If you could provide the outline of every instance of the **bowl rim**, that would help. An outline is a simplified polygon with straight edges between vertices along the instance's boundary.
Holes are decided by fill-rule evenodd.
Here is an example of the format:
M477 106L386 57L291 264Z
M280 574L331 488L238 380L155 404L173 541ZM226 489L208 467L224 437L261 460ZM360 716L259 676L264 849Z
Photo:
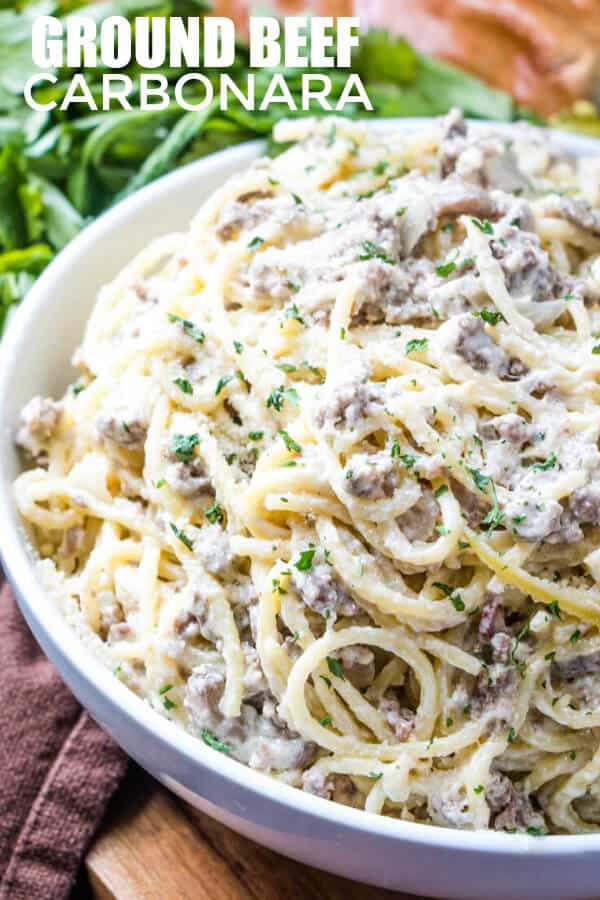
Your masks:
M55 605L47 603L47 593L36 573L34 556L15 509L10 480L2 475L5 466L0 467L0 550L0 559L8 579L28 614L58 657L64 657L88 690L99 694L113 713L121 713L133 720L138 729L157 740L167 751L193 765L197 764L227 781L292 812L384 839L394 839L449 850L509 856L530 855L571 857L600 850L600 834L534 836L487 831L469 831L408 822L347 807L301 791L215 751L176 724L167 719L118 680L81 641ZM261 138L206 156L158 179L99 216L59 253L38 279L9 322L2 343L0 359L0 451L12 440L13 424L5 420L5 410L18 363L19 352L27 345L29 329L39 309L52 301L52 290L71 267L78 267L88 248L103 240L123 220L159 203L162 196L197 176L219 176L221 168L234 161L243 164L258 156L266 143ZM600 141L547 128L554 142L578 155L600 154ZM389 129L408 132L429 127L437 120L433 118L365 120L378 131ZM474 122L475 127L509 132L516 127L514 123Z

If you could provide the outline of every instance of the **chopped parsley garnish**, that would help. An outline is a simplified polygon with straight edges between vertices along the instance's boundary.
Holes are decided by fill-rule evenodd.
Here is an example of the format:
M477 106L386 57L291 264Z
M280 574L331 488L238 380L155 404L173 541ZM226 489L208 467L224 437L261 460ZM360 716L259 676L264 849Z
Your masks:
M451 717L447 717L446 722L446 726L447 728L451 728L453 726L454 722L453 718Z
M262 431L252 431L248 433L248 438L251 440L256 441L261 440L264 436L264 432Z
M471 475L477 487L481 490L485 492L491 480L491 477L482 473L479 469L467 467L467 470Z
M493 501L490 509L482 521L482 524L489 526L488 531L492 530L504 521L505 515L500 509L496 493L495 482L490 478L490 483Z
M165 479L159 479L159 480L155 482L155 488L158 489L163 488L166 483Z
M367 240L362 242L362 252L358 257L362 261L373 259L379 259L391 265L395 265L395 260L390 256L386 252L383 248L371 241Z
M416 457L410 454L401 454L400 459L403 464L407 469L411 469L414 465L416 461Z
M508 733L507 738L508 743L514 743L517 737L515 729L511 726Z
M558 619L561 619L561 612L560 607L558 601L554 600L549 604L549 608L553 616Z
M455 271L456 267L456 263L452 261L449 261L445 263L440 265L436 269L436 273L439 277L443 278L447 277Z
M465 610L465 604L460 595L454 588L444 583L438 582L433 582L433 586L440 590L444 595L450 599L455 609L461 612Z
M173 383L181 389L183 393L190 395L193 394L193 389L192 385L188 380L184 378L179 377L175 379Z
M201 735L203 742L213 749L226 755L230 755L233 749L228 745L220 741L207 729L204 727L201 731Z
M158 692L163 699L163 704L166 710L169 710L176 707L177 704L170 700L166 695L173 687L173 685L169 683L161 687Z
M276 389L267 397L266 402L267 408L273 408L278 411L281 411L285 402L289 402L297 406L299 403L299 397L295 388L286 388L282 385Z
M218 523L222 523L224 518L224 514L222 509L219 503L216 500L212 505L205 510L205 515L209 522L213 524Z
M332 716L330 715L325 715L320 721L320 725L324 727L329 727L332 723Z
M551 469L556 465L557 459L556 455L553 451L546 460L542 463L537 463L532 466L532 470L543 471L547 471Z
M467 467L467 470L471 475L477 487L485 493L487 493L487 487L491 485L492 501L492 506L482 521L482 524L489 525L489 530L491 530L502 522L505 517L500 509L497 498L495 484L493 480L490 476L486 475L476 468Z
M389 162L385 160L380 160L373 168L373 173L376 175L383 175L389 166Z
M594 346L592 350L592 354L596 355L600 354L600 344L598 344Z
M488 324L495 327L499 322L506 322L506 320L502 313L498 311L493 311L485 307L481 310L473 313L474 316L479 317Z
M416 338L408 341L406 345L405 352L407 356L413 352L421 352L425 351L428 347L428 338Z
M79 382L71 386L72 393L76 396L80 393L85 389L85 385Z
M173 533L184 545L188 550L192 551L194 545L192 540L186 535L184 531L178 528L175 524L171 522L170 527Z
M174 314L168 314L169 321L180 325L186 335L190 337L195 341L199 343L203 342L205 338L205 334L203 330L196 325L191 321Z
M272 581L272 593L276 593L280 595L284 595L288 592L281 586L280 579L274 578Z
M434 498L438 498L448 491L449 490L447 485L443 484L438 487L433 493Z
M577 628L570 636L569 640L572 645L574 645L577 643L581 636L581 631Z
M305 324L304 320L300 314L299 310L296 304L292 304L291 306L286 308L284 312L285 319L292 319L297 321L301 324Z
M187 435L176 433L172 437L171 449L178 459L184 462L189 462L192 458L194 449L200 442L199 434L195 433Z
M248 243L247 248L250 250L255 250L264 244L264 239L258 236L256 236Z
M547 835L547 832L543 829L538 827L532 826L527 826L527 834L538 837Z
M401 455L401 446L399 440L394 440L391 447L391 458L399 458Z
M479 794L483 793L484 789L484 785L479 784L473 788L474 793L479 795Z
M303 204L303 200L296 194L292 192L292 197L294 201L297 205L301 205Z
M292 451L300 453L302 451L302 447L289 435L287 431L280 429L279 434L284 442L285 446L288 451Z
M299 571L308 571L312 568L314 556L317 548L311 547L301 552L298 560L294 563L294 567Z
M219 394L225 386L233 380L233 375L225 375L220 378L217 383L215 390L215 395Z
M339 678L345 681L345 676L344 676L341 662L338 659L328 656L327 655L326 659L328 667L330 673Z
M551 651L546 654L545 653L544 659L547 661L553 661L555 657L556 653L556 651Z
M487 220L483 221L475 217L471 217L471 222L483 233L491 235L494 231L492 223Z
M279 363L276 367L280 370L287 374L289 374L297 371L297 367L295 365L286 363Z
M234 340L233 343L236 354L241 354L243 350L243 345L240 341Z
M303 365L310 373L321 381L324 381L325 377L323 370L318 367L312 365L305 361Z
M383 776L383 772L369 772L369 777L373 780L378 780Z

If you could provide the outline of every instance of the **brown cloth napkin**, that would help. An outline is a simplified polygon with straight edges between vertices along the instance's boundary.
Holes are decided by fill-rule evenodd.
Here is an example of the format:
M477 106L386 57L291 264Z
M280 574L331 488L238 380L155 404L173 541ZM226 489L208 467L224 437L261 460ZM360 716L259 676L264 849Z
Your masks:
M61 900L69 895L83 856L104 813L108 801L125 773L128 758L81 708L37 645L18 609L0 569L0 659L2 664L0 687L0 900Z

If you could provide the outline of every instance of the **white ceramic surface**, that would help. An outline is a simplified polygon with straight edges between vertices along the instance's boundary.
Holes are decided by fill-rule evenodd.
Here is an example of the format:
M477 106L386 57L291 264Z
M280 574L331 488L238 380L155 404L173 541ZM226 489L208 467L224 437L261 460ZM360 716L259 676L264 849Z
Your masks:
M78 341L98 289L151 239L166 232L182 230L205 197L228 176L261 154L262 142L254 142L208 157L156 182L101 217L65 249L40 278L13 319L0 348L0 556L22 609L37 639L79 701L134 759L171 789L237 831L290 857L356 879L421 895L468 900L583 900L600 896L600 836L556 836L543 838L495 833L469 833L395 821L337 805L278 783L206 747L201 741L177 729L127 689L80 645L38 582L12 499L12 481L19 468L12 440L19 409L33 394L59 395L73 377L68 361ZM589 140L556 134L556 141L581 156L600 152L600 146ZM420 122L373 123L376 128L415 128Z

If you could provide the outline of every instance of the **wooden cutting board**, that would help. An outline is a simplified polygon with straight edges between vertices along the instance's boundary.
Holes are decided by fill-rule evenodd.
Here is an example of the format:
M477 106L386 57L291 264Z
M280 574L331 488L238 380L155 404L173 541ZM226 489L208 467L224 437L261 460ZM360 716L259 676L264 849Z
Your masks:
M283 900L411 900L408 895L358 884L297 863L261 847L238 835L181 801L140 770L134 769L110 808L104 825L87 855L86 866L93 897L97 900Z

